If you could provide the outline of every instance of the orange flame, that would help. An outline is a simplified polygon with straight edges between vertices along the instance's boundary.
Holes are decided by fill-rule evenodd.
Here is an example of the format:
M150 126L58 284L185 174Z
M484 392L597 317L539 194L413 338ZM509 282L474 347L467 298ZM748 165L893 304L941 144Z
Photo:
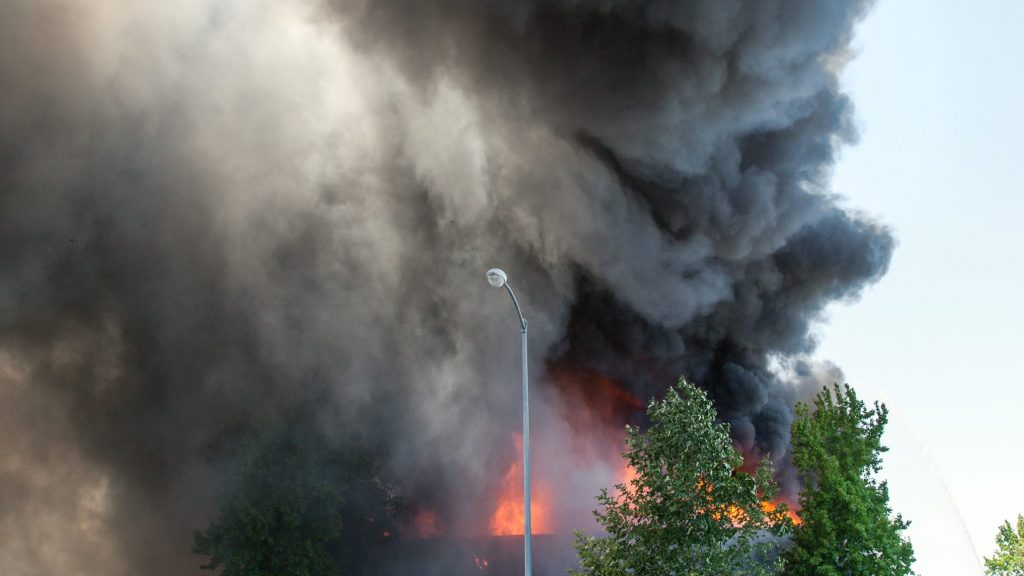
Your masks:
M625 486L627 490L631 490L633 481L637 479L639 475L635 468L634 468L627 463L625 463L622 470L619 475L620 480L617 483Z
M762 509L765 513L773 513L778 507L779 501L772 502L770 501L763 501L761 505ZM802 524L802 520L797 513L792 507L788 507L786 514L792 522L796 525Z
M497 506L491 518L490 525L492 535L524 535L525 519L525 510L523 502L523 475L522 460L523 452L522 435L516 434L515 439L517 458L510 464L503 477ZM548 497L546 487L534 482L531 492L531 534L549 533Z
M741 508L734 505L729 505L725 512L725 516L730 519L734 526L741 526L750 520L747 515ZM771 514L777 510L781 500L773 501L766 500L761 502L760 506L762 511L767 514ZM793 509L787 507L786 512L786 516L792 521L794 525L798 525L802 523L801 519ZM775 521L769 520L769 524Z
M724 511L711 513L712 517L716 519L728 518L734 526L741 526L750 520L748 516L739 506L731 504L725 507ZM777 510L781 502L787 505L786 516L796 525L802 524L802 520L794 509L781 498L774 501L764 500L760 505L762 511L767 514L771 514ZM624 461L618 476L619 478L618 484L623 484L630 492L633 488L632 481L638 478L638 473L634 468ZM696 488L697 493L706 492L710 494L713 490L713 486L699 479Z

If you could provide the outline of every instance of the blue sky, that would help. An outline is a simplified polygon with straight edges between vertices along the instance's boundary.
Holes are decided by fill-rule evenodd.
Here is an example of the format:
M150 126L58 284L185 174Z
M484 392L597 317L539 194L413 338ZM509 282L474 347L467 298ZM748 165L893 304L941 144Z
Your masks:
M967 537L968 532L980 556L992 554L998 524L1024 511L1024 425L1021 412L1024 407L1024 199L1020 190L1024 177L1020 138L1024 131L1024 80L1022 76L1024 2L967 2L904 0L879 3L857 32L855 57L843 74L844 85L856 104L861 140L843 153L833 184L849 208L863 210L893 227L899 243L888 275L857 302L831 306L829 323L819 329L819 357L836 361L866 398L884 400L894 412L886 439L891 448L883 475L890 480L893 507L914 522L910 531L918 555L917 572L927 576L981 573Z

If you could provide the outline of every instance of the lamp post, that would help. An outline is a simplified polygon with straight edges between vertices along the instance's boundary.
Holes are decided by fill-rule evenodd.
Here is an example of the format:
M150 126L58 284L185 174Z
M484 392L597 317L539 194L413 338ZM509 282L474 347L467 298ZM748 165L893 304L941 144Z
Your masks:
M524 498L524 552L525 576L532 576L531 514L530 463L529 422L529 402L527 336L527 322L523 316L520 306L508 281L507 274L499 268L492 268L486 272L487 279L491 286L498 288L505 287L513 302L519 319L521 331L522 358L523 448Z

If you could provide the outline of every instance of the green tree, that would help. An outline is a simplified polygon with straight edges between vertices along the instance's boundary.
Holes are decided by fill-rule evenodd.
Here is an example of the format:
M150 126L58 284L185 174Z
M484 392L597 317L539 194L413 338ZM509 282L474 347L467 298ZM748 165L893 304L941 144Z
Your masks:
M342 534L341 523L344 501L339 487L328 481L322 473L323 463L303 451L290 439L265 445L247 443L243 448L230 496L221 511L220 520L212 523L206 532L194 534L194 553L211 557L201 568L211 570L223 567L222 576L276 576L283 575L332 576L341 573L329 552Z
M601 509L594 513L608 537L587 536L577 531L576 547L581 567L574 575L602 576L639 575L713 576L770 574L776 570L777 562L772 560L773 540L767 534L781 535L791 527L784 506L771 512L761 504L777 495L770 465L766 459L753 475L737 471L744 461L731 444L728 425L716 422L716 413L706 393L683 380L660 401L652 400L647 409L651 426L645 431L627 426L625 458L636 473L628 485L618 484L614 495L603 489L598 497Z
M1024 516L1018 515L1015 532L1009 521L1005 522L999 529L996 538L997 550L993 558L985 558L986 572L991 576L1024 576Z
M798 404L792 431L793 461L804 484L800 497L802 523L793 530L793 546L785 555L786 571L789 576L901 576L910 574L914 557L911 543L901 534L909 524L898 514L893 517L886 482L878 482L874 476L881 468L880 455L888 449L880 443L888 415L886 407L878 402L869 410L850 387L836 385L831 389L825 387L814 399L813 410L806 404Z
M344 456L332 450L317 438L286 434L277 437L243 443L225 492L219 518L204 532L195 531L193 553L210 557L200 568L210 570L223 569L220 576L336 576L344 573L342 567L358 562L359 554L366 554L373 539L380 541L385 530L394 531L383 510L387 504L387 492L379 481L371 459L364 455Z

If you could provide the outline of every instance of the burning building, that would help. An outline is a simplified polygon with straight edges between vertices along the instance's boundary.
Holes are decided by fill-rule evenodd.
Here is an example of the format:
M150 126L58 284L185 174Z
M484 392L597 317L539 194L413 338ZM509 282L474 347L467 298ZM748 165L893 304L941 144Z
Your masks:
M420 542L514 533L518 413L516 326L481 276L498 263L512 274L531 323L535 481L538 531L560 534L590 526L594 494L625 475L619 456L622 424L642 421L644 405L682 375L708 389L744 454L775 458L784 492L796 490L786 461L792 403L811 385L836 378L837 368L807 361L815 345L811 329L829 302L853 298L886 271L895 240L884 226L842 204L828 186L837 151L856 137L850 103L837 82L855 25L871 4L863 0L651 1L352 0L123 2L108 0L8 0L0 6L0 268L0 570L5 575L187 573L199 563L190 553L192 530L209 523L217 508L216 495L239 437L303 423L316 444L342 450L353 442L371 453L412 512L393 537Z

